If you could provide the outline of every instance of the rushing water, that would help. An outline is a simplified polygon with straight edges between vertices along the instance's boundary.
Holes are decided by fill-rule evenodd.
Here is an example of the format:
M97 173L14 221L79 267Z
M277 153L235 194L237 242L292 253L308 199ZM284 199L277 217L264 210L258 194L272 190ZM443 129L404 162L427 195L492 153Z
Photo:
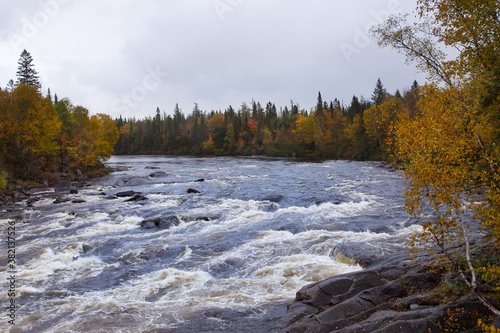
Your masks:
M122 170L90 183L76 194L69 194L69 188L63 191L63 197L85 201L54 204L57 193L52 189L32 195L42 199L31 204L22 201L23 213L1 213L0 222L6 234L9 223L16 223L16 325L8 324L7 312L1 317L0 330L15 332L256 332L275 331L280 317L303 285L337 274L362 269L358 264L344 260L340 263L332 253L338 244L358 244L372 249L373 255L380 257L404 246L402 239L416 228L403 212L401 195L405 185L395 172L377 163L330 161L320 163L252 158L149 157L113 157L108 165ZM142 220L170 216L180 217L180 224L167 229L140 229ZM139 192L148 200L127 202L128 198L113 198L114 194L128 190ZM0 261L5 268L0 277L5 282L9 279L7 246L3 246ZM5 286L0 296L3 310L11 302ZM187 194L189 187L201 193Z

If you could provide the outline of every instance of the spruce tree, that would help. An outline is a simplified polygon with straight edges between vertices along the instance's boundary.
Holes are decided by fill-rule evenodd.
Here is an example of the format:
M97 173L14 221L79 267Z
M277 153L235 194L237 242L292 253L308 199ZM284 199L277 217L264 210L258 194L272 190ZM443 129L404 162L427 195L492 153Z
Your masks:
M316 112L322 112L323 108L324 107L322 98L321 93L322 92L318 92L317 104L316 108Z
M22 53L18 62L18 66L17 77L16 85L26 85L34 87L40 90L41 86L39 79L38 72L34 68L33 59L28 51L25 48Z
M381 81L379 77L378 79L375 88L372 94L372 99L373 103L377 106L382 104L385 98L389 95L386 90Z

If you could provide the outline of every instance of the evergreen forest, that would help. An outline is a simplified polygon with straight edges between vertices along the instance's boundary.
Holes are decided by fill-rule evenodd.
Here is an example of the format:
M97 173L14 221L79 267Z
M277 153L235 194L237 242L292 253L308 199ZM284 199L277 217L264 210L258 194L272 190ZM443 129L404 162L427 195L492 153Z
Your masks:
M186 115L176 106L171 116L157 108L155 115L141 119L116 119L120 135L115 147L115 155L149 154L200 155L263 155L278 157L320 158L366 160L387 158L384 148L389 124L394 117L391 113L404 112L411 114L416 112L418 95L417 91L418 85L416 80L404 94L396 91L394 95L389 94L378 78L370 100L353 96L349 104L343 106L337 98L327 103L318 92L316 107L310 110L300 109L299 105L291 101L289 106L278 107L270 101L264 106L259 102L243 103L237 110L230 106L223 111L202 111L196 103L190 114Z

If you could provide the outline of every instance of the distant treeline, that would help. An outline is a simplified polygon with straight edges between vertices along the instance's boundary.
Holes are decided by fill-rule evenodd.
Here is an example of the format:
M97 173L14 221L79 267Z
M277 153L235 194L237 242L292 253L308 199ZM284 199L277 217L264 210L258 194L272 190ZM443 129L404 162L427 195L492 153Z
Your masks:
M230 106L225 110L208 112L200 110L197 104L187 117L176 105L172 116L162 113L158 107L155 116L141 119L116 119L120 135L115 147L114 155L152 154L195 155L263 155L279 157L299 157L366 160L385 158L383 126L389 126L392 117L385 114L392 108L394 112L415 112L417 96L416 92L418 84L414 82L410 90L392 95L388 93L379 78L370 100L353 96L349 105L343 105L336 99L328 103L318 94L316 107L309 111L301 109L292 101L290 105L278 109L274 103L270 102L263 106L258 102L252 101L251 106L244 103L236 110Z

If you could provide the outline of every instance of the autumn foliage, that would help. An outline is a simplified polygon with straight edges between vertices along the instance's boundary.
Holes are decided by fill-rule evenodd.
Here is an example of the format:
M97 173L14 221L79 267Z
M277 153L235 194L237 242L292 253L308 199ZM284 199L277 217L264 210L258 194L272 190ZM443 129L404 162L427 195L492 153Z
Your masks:
M61 172L71 172L78 169L84 172L90 168L99 166L106 159L112 155L114 145L118 137L116 122L106 115L100 114L89 116L88 110L82 107L73 107L67 98L54 104L50 97L43 97L37 88L22 83L12 90L0 90L0 168L4 175L8 174L12 179L41 181L46 180L56 180Z
M500 137L500 27L498 19L500 14L500 2L495 0L418 0L416 23L412 24L407 23L406 17L392 17L384 24L373 30L380 45L393 47L405 54L409 60L414 61L431 76L429 83L418 89L418 102L414 113L402 106L395 107L399 112L393 113L389 105L373 120L369 121L372 131L391 152L396 162L400 163L409 182L405 195L407 210L416 216L424 216L423 232L411 237L412 250L415 255L423 248L446 259L452 270L460 274L474 296L498 316L500 312L479 290L480 278L498 287L500 280L499 260L497 256L500 232L500 158L498 145ZM471 230L482 228L495 243L489 247L490 253L474 257ZM451 47L458 51L455 57L447 56L445 50Z

